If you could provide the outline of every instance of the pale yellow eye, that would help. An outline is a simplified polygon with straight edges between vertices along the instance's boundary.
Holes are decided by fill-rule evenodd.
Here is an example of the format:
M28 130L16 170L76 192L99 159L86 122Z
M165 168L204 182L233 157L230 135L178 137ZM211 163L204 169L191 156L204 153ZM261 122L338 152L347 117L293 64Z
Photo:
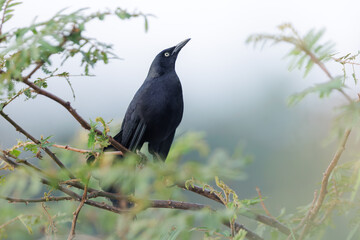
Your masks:
M167 52L165 52L164 56L167 57L169 57L171 55Z

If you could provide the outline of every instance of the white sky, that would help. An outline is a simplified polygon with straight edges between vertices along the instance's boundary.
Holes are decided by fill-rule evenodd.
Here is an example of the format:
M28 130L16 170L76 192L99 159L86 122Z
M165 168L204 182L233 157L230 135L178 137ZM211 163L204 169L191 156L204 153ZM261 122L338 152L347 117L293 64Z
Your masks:
M253 197L255 185L260 187L265 195L270 191L281 192L287 196L280 195L269 200L281 207L293 203L295 199L307 198L302 203L311 202L315 179L314 164L327 164L328 157L313 156L313 153L327 153L322 149L321 142L327 135L332 118L327 115L332 107L329 101L317 101L317 97L309 98L295 108L288 109L285 105L287 96L317 82L327 81L326 76L315 68L304 81L300 71L287 72L288 61L281 58L289 51L289 46L266 47L262 50L246 45L245 40L251 34L261 32L274 33L279 24L290 22L303 34L313 28L326 28L324 40L331 40L337 44L336 49L344 55L350 52L356 53L360 48L359 1L309 0L296 1L290 0L254 0L250 1L230 0L217 1L203 0L142 0L120 1L100 0L24 0L24 4L17 7L14 19L9 23L12 27L28 25L37 15L39 20L45 20L64 7L70 7L69 11L88 6L93 11L120 6L131 11L135 9L157 16L150 19L149 33L145 33L143 19L126 21L110 18L104 22L90 24L87 35L113 44L115 52L125 60L112 61L107 65L99 65L93 72L97 77L71 79L76 95L76 101L72 100L71 92L64 79L50 80L48 90L69 101L85 119L101 116L107 121L111 119L121 120L132 97L145 78L151 62L157 53L189 37L193 38L180 53L177 63L177 72L182 82L185 102L184 118L177 133L193 130L212 130L209 138L216 139L215 147L235 146L237 142L245 142L245 151L255 156L255 162L248 168L249 180L239 187ZM35 100L24 102L20 99L6 108L6 112L22 126L36 137L54 135L63 141L76 134L80 126L62 107L40 96ZM5 121L0 118L0 146L6 148L15 144L14 139L22 137ZM73 62L62 69L78 75L80 67ZM272 174L279 169L285 169L283 179L274 180ZM332 65L328 67L334 75L341 74L340 66ZM274 181L259 182L264 177ZM287 204L282 204L286 197L291 197ZM305 193L298 191L306 188L312 188Z
M149 32L145 33L143 19L126 21L110 18L104 22L90 24L85 34L113 44L115 52L124 60L116 60L105 66L100 65L91 72L97 75L93 78L73 78L72 82L75 89L77 98L73 104L86 119L102 116L108 119L121 119L132 96L145 78L152 59L161 50L174 45L188 37L193 38L178 56L177 71L183 85L185 100L185 109L184 122L190 122L189 118L200 119L205 112L220 108L225 114L213 114L209 121L230 118L233 113L244 111L248 102L256 102L270 87L289 88L299 91L299 86L306 87L315 81L320 82L325 80L324 76L316 69L304 82L298 70L292 73L287 72L288 61L282 59L289 49L286 45L272 48L268 47L261 51L245 44L245 39L252 33L263 32L274 33L277 25L290 21L302 34L313 28L319 29L325 27L327 31L324 38L335 42L339 51L345 54L360 49L360 33L358 13L360 5L358 1L316 1L312 0L296 1L284 0L264 1L205 1L183 0L179 1L159 0L152 1L146 0L117 1L73 0L52 1L46 0L25 0L23 4L17 7L14 18L8 25L12 27L28 25L37 15L39 20L45 20L61 9L69 6L69 11L89 6L91 11L113 9L118 6L130 10L137 10L157 16L149 19ZM19 113L17 108L24 108L25 113L29 113L35 104L41 105L38 115L40 119L46 112L60 109L54 113L58 118L67 114L55 105L40 98L33 103L20 101L6 110L16 118L21 118L24 113ZM49 90L71 101L71 92L64 80L49 83ZM61 128L70 124L75 128L79 126L70 118L65 118L60 125L50 125L49 130L55 126ZM69 64L63 69L76 75L81 69L75 64ZM9 129L0 121L0 136ZM46 121L37 119L40 125L49 125ZM234 105L238 107L234 111Z

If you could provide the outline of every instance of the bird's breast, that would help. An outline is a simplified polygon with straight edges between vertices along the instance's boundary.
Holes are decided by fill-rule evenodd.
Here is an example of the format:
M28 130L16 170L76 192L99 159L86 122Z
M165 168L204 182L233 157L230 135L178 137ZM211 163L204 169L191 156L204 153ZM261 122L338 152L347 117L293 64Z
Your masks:
M148 134L146 135L161 139L166 137L175 130L181 121L183 114L183 97L182 92L181 85L179 81L175 81L172 83L168 83L170 82L159 84L154 84L145 91L143 93L143 97L140 105L142 118L146 122Z

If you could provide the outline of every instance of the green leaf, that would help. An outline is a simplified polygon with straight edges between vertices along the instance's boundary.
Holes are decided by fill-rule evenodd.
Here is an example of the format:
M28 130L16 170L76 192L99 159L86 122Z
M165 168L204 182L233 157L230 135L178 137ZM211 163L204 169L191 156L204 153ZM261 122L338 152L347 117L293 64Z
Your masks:
M243 229L239 229L241 230L234 236L233 240L244 240L246 236L247 232L247 231Z
M3 10L3 7L6 1L7 0L0 0L0 10Z
M19 157L21 153L21 151L17 149L12 149L14 150L10 151L10 154L14 155L15 157Z
M32 96L31 91L30 89L26 89L24 92L25 96L29 98L33 97Z
M120 19L125 20L123 19L128 19L132 17L133 16L126 11L121 9L117 9L115 13Z
M288 105L292 106L298 103L306 96L311 93L318 93L320 98L326 97L330 95L330 93L334 90L339 90L344 86L342 77L336 77L336 78L332 80L325 83L317 84L313 87L308 88L301 92L293 95L289 97L288 101Z
M144 22L145 26L145 32L148 32L149 27L148 22L148 20L146 16L144 19L145 24Z
M30 151L35 154L39 151L39 146L35 144L26 144L28 145L24 146L24 150L26 151Z
M87 144L90 149L91 146L92 148L95 142L95 133L94 131L90 131L90 133L88 135L88 142Z
M101 53L103 61L105 64L108 64L108 57L106 53L107 52L102 51Z
M15 2L10 4L9 3L8 8L11 8L18 5L22 4L22 2Z
M310 58L305 68L304 77L306 77L309 73L312 68L313 68L314 64L314 63Z

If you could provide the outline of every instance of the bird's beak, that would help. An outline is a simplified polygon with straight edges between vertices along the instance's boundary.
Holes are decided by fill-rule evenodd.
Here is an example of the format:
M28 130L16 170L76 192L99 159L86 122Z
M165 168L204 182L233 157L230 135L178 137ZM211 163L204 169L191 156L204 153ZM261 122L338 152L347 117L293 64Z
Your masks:
M172 55L176 54L177 53L186 45L188 41L190 41L191 38L189 38L185 40L176 45L174 51L173 49Z

